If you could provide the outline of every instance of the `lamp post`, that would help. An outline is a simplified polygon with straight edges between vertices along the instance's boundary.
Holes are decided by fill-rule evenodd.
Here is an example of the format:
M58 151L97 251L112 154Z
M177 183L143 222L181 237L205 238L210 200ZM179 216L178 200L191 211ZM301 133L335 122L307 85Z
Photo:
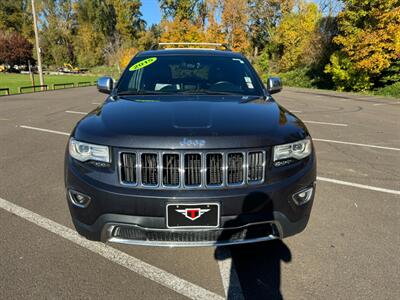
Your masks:
M31 0L32 5L33 23L35 36L35 40L37 55L38 71L39 75L40 85L44 85L43 73L42 68L41 57L41 53L39 43L39 38L37 24L37 18L35 8L35 4L34 0ZM43 89L43 88L44 87L40 88Z

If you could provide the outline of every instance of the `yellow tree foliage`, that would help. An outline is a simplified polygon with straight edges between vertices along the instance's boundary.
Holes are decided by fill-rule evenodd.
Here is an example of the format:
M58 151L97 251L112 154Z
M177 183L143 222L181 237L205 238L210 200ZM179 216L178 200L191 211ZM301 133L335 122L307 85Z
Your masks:
M103 48L105 44L105 37L99 32L93 29L93 25L87 23L85 24L81 24L78 30L78 33L74 42L74 46L78 59L78 64L81 66L93 66L100 65L102 61L103 57ZM90 53L90 55L86 54Z
M204 9L197 12L197 15L187 16L178 10L173 20L164 19L161 23L161 27L164 29L160 39L161 42L212 42L223 43L225 39L222 31L222 27L216 20L215 15L218 4L217 0L207 0L205 3ZM190 2L182 2L184 7Z
M127 65L128 65L131 60L138 52L139 51L135 48L127 48L129 49L125 49L121 50L119 62L119 66L122 71Z
M355 70L364 71L372 75L380 74L384 70L390 67L392 63L400 58L400 9L398 0L373 1L357 0L347 0L345 10L339 13L338 18L340 33L334 40L335 43L341 46L341 51L353 62Z
M160 38L160 42L202 42L206 39L204 33L201 28L187 19L180 20L179 18L175 18L173 21L163 20L161 23L161 25L164 30Z
M320 18L321 17L316 4L312 3L303 3L301 2L297 9L284 15L273 37L275 43L280 51L280 56L279 67L280 71L287 71L312 63L315 58L319 53L316 48L318 46L319 40L318 31L317 31Z
M246 30L248 23L248 17L249 13L248 9L248 4L246 0L226 0L223 2L222 21L222 27L226 35L226 39L232 50L244 53L248 53L250 49L250 45L248 35Z
M218 5L218 4L217 0L208 0L207 3L207 18L208 22L205 34L205 42L225 43L225 36L223 32L222 27L217 21L215 16Z

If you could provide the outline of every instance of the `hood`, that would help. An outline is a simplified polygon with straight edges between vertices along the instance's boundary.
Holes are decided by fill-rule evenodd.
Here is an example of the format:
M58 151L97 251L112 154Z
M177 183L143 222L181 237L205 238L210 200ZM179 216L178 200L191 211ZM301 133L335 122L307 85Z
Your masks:
M76 139L97 144L108 145L119 147L162 149L182 149L198 147L204 149L227 148L239 148L262 147L286 143L301 139L308 135L307 130L302 122L295 116L272 100L260 100L252 102L240 103L242 97L236 96L178 96L148 96L119 98L115 100L108 100L101 106L90 113L79 122L74 130L73 135Z

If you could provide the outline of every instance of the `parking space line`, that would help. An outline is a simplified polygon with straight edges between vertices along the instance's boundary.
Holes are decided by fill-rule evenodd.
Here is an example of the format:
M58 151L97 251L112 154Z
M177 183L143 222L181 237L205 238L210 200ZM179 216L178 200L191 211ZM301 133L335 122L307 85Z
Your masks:
M302 111L292 110L290 110L290 112L295 113L302 113Z
M313 121L307 120L302 122L306 123L315 124L325 125L338 126L347 127L348 125L349 124L337 123L333 123L323 122Z
M349 182L333 179L318 176L317 179L317 180L322 181L333 183L341 185L350 186L374 191L387 193L391 194L400 195L400 191L377 187L366 185Z
M75 114L87 115L89 113L77 111L71 111L67 110L69 111L65 111L66 113Z
M369 144L362 144L358 143L348 142L333 140L321 139L317 138L313 138L313 141L325 142L332 143L343 144L357 146L372 148L382 149L387 150L400 151L400 148L389 147L373 145Z
M67 227L15 204L4 199L0 198L0 208L1 208L55 234L105 258L110 261L128 269L140 275L178 293L191 299L224 299L223 297L192 283L178 277L166 271L151 265L112 247L102 243L90 241L82 237L75 231Z
M34 127L23 125L18 126L21 128L33 130L45 132L52 133L56 134L69 136L70 134L66 132L57 131L53 130L46 129Z
M100 105L102 103L98 102L92 102L93 105Z

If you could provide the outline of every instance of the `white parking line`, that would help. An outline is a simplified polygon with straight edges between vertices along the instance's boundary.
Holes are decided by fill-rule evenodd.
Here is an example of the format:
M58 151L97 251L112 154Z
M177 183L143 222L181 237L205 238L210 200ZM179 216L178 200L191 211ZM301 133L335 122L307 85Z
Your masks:
M290 110L290 112L295 113L302 113L302 111L292 110Z
M378 106L387 105L391 105L400 104L400 102L394 102L392 103L376 103L372 105L374 106Z
M191 299L224 299L223 297L178 277L166 271L153 266L123 252L105 244L97 242L90 241L82 237L73 230L22 207L14 204L4 199L0 198L0 208L5 210L43 228L57 235L78 245L103 257L110 261L126 268L142 276Z
M333 179L323 177L319 177L318 175L317 180L322 181L333 183L341 185L350 186L359 188L364 189L381 192L398 195L400 195L400 191L377 187L366 185L349 182Z
M45 132L52 133L56 134L69 136L70 134L66 132L57 131L53 130L46 129L34 127L23 125L18 126L21 128L33 130Z
M348 142L333 140L321 139L317 138L313 138L313 141L325 142L332 143L343 144L357 146L373 148L382 149L387 150L400 151L400 148L389 147L373 145L369 144L362 144L358 143Z
M100 105L102 103L98 102L92 102L93 105Z
M68 111L70 110L64 112L72 114L74 114L87 115L89 113L77 111Z
M337 123L333 123L323 122L313 121L307 120L302 122L306 123L315 124L325 125L338 126L347 127L348 125L349 124Z

